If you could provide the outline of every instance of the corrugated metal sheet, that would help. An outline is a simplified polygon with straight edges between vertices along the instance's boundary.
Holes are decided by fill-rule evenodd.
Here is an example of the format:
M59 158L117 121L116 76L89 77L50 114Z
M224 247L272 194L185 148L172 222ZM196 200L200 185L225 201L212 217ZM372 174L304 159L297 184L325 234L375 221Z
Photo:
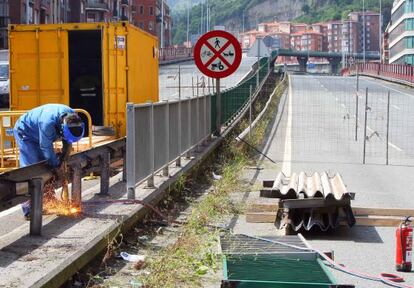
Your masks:
M289 177L285 176L281 171L273 182L272 187L266 187L272 181L265 181L262 193L264 197L271 197L285 199L317 198L322 198L335 200L352 199L352 194L348 192L340 174L336 174L331 178L325 171L321 174L317 173L317 172L310 176L306 175L305 172L294 173Z
M289 225L296 232L301 230L302 228L308 231L318 227L322 231L326 231L338 228L341 223L346 223L350 227L354 226L356 221L350 206L346 205L347 206L337 206L317 208L308 208L288 209L280 210L277 215L275 225L280 229L284 228Z
M299 173L293 173L289 178L282 173L278 174L274 181L263 181L263 188L260 193L262 197L280 198L279 207L275 223L278 228L283 228L289 225L296 231L303 229L308 230L318 227L321 231L325 231L337 228L341 223L345 223L352 227L355 223L355 219L351 207L351 201L354 195L348 191L339 173L330 177L327 172L319 173L315 173L309 176L304 172Z

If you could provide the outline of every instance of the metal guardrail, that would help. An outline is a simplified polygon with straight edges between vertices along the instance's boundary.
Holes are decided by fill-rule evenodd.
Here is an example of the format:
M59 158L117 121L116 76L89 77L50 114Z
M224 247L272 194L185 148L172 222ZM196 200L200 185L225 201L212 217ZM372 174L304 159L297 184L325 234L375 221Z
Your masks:
M19 159L18 157L19 153L18 148L15 142L13 131L14 126L19 117L26 113L28 111L18 110L16 111L4 111L0 112L0 172L2 172L14 169L19 168ZM88 124L88 130L89 148L93 147L92 146L92 119L90 115L86 110L82 109L74 109L75 112L82 114L87 118ZM79 143L77 143L75 151L80 152Z
M170 163L176 161L177 166L180 166L181 156L200 145L204 141L210 137L211 126L211 95L201 97L191 98L182 100L143 104L127 103L127 179L128 199L135 199L135 186L146 180L149 187L154 187L154 174L162 168L164 176L168 176L168 167ZM187 153L187 157L191 156Z
M380 76L393 79L404 81L411 83L414 83L414 66L408 65L389 64L371 63L357 63L356 65L352 65L350 69L350 73L361 73L376 76Z

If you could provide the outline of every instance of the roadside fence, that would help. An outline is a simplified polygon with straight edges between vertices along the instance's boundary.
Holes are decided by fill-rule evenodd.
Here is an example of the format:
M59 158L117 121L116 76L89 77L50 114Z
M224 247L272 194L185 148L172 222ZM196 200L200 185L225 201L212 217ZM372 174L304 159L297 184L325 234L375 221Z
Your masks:
M414 66L408 65L387 64L373 63L357 63L356 65L352 65L350 70L353 74L357 73L361 73L376 76L380 76L388 78L395 79L408 82L410 83L414 83Z
M147 180L147 187L154 187L154 174L163 169L163 175L168 177L169 173L168 168L171 162L176 162L177 166L181 166L181 157L187 153L187 157L190 158L190 151L200 145L209 138L211 129L210 125L211 96L208 95L200 97L154 103L140 104L127 103L127 186L129 199L135 199L135 187L137 184Z

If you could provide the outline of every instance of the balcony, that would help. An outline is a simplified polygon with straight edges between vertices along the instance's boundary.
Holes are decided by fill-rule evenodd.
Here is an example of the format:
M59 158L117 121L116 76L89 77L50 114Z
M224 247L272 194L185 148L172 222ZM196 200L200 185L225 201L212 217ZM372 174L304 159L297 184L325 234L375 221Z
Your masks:
M107 3L103 3L102 1L96 0L88 0L85 4L85 10L93 10L104 11L108 12L109 11L109 7Z

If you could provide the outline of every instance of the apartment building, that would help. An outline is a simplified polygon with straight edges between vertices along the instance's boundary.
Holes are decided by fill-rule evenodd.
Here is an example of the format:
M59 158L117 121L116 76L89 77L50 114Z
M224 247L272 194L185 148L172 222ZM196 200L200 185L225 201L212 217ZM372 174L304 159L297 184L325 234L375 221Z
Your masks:
M394 64L401 64L414 65L414 0L398 0L400 1L395 1L391 12L391 21L387 30L388 35L389 57L389 63Z
M373 12L368 11L364 12L351 12L349 15L349 20L357 23L357 35L356 39L357 43L357 52L362 53L365 51L366 53L379 54L380 48L380 14Z

